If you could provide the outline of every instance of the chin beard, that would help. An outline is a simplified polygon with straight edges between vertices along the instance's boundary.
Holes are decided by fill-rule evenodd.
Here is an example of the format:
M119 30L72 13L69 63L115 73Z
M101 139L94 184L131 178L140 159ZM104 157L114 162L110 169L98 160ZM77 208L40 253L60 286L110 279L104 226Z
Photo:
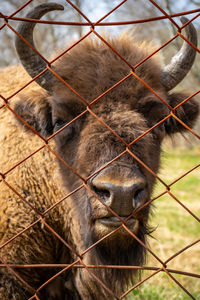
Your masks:
M125 229L121 229L105 239L96 245L95 248L99 258L102 264L119 265L137 265L139 266L145 263L145 254L146 250L135 238L128 233L120 232L120 231ZM137 234L138 239L144 244L146 244L146 236L153 232L149 230L148 227L142 224L139 224L139 228ZM92 233L92 243L97 242L100 238L94 229Z
M95 253L94 253L96 260L95 264L103 265L132 266L142 266L146 261L146 250L134 237L129 234L120 234L120 231L119 231L97 244L94 249ZM112 268L110 269L98 270L98 274L108 287L119 295L125 291L130 285L135 283L138 279L141 273L136 269L118 269ZM142 224L140 224L137 234L137 236L142 243L146 244L146 237L150 234L150 230ZM98 242L99 238L93 229L92 236L92 243Z

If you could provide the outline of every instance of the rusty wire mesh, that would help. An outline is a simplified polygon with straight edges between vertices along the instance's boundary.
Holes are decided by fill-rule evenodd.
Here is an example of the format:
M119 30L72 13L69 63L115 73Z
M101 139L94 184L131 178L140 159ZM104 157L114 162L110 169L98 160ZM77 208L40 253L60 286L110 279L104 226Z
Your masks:
M90 191L100 202L103 202L91 189L87 184L88 180L95 174L91 174L88 178L84 178L79 174L53 150L48 142L68 126L87 113L91 114L125 145L125 150L112 160L95 172L97 173L105 168L120 157L127 153L131 156L155 177L164 186L165 190L138 209L138 211L158 199L163 195L167 194L187 211L198 222L200 221L197 215L181 202L171 191L171 187L177 182L194 170L200 167L200 164L195 166L169 184L164 181L156 174L130 150L130 146L139 140L169 118L172 117L182 124L190 133L200 139L200 135L185 124L175 115L175 111L182 105L200 92L199 90L173 108L152 89L149 85L136 75L135 70L143 63L179 36L188 43L200 54L199 49L185 38L182 33L182 29L200 16L200 8L196 10L170 15L152 0L148 1L161 12L161 16L149 19L142 19L133 21L115 22L104 22L104 19L122 6L127 0L123 1L94 23L90 21L86 15L81 11L70 1L66 0L71 6L81 14L85 21L81 23L76 22L64 22L37 20L30 19L14 16L35 0L29 0L17 10L7 17L0 12L0 18L4 21L0 29L1 31L6 26L17 35L43 59L46 63L46 69L32 79L12 94L7 97L0 95L2 102L1 108L5 107L9 110L43 141L42 146L35 150L27 157L20 161L5 172L0 174L0 180L34 211L38 216L36 221L8 240L0 246L0 250L38 223L41 223L68 248L77 256L77 260L70 264L23 265L7 264L0 256L1 268L6 268L16 276L33 295L28 299L40 299L39 292L47 285L62 273L72 268L85 268L96 281L116 299L123 299L133 290L152 277L161 272L165 272L189 297L195 299L189 291L175 278L173 274L179 274L196 278L200 278L200 274L191 273L168 268L167 264L176 257L188 249L200 242L200 238L194 241L164 261L159 258L154 251L138 239L136 235L132 233L126 225L126 220L121 219L114 211L107 207L111 212L121 220L121 226L105 236L82 253L77 253L45 220L46 215L63 201L78 191L83 188ZM80 95L51 68L52 64L83 40L90 35L94 35L104 43L130 67L130 73L105 92L94 99L90 103ZM102 100L100 99L132 76L136 78L170 109L170 114L160 121L144 133L128 144L107 124L94 113L92 108L95 103ZM49 137L45 138L24 120L11 108L10 103L11 99L28 86L47 70L51 71L53 74L84 103L85 109L82 113ZM81 179L82 183L78 188L66 195L61 199L57 199L56 203L42 212L38 211L33 204L29 203L14 187L7 182L7 175L13 170L44 148L48 149L59 160ZM147 57L134 66L130 65L128 61L123 57L110 45L108 41L94 29L98 26L116 26L156 21L167 19L174 24L177 29L177 34L163 44ZM160 267L123 266L109 265L86 265L83 261L84 255L103 240L123 228L147 250L159 263ZM88 26L88 32L76 42L66 49L61 53L49 61L45 58L35 49L9 24L9 20L26 21L31 22L51 24L61 24L67 26L71 25L84 26ZM115 291L110 290L91 270L95 268L105 268L149 270L151 274L140 281L119 297L115 295ZM56 274L36 290L17 273L17 268L50 268L61 269ZM181 27L174 21L174 17L180 16L194 13L194 17L187 23Z

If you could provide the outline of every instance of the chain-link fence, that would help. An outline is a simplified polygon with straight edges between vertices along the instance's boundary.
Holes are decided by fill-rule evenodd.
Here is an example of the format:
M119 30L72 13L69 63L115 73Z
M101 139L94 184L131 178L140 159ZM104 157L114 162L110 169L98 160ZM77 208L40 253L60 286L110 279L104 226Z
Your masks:
M200 17L200 9L171 15L152 0L147 2L160 11L160 17L122 22L105 22L105 18L121 8L126 0L120 3L94 23L71 1L66 0L86 21L78 23L40 20L41 16L51 10L62 10L60 4L44 5L42 14L34 12L23 18L15 15L35 0L30 0L8 16L0 15L2 22L0 32L6 27L15 33L22 63L26 65L28 60L34 60L26 69L33 78L28 77L20 66L16 66L1 71L1 77L9 80L1 90L1 162L1 231L0 259L1 263L0 296L6 299L125 299L134 290L155 275L163 272L190 298L195 299L193 292L186 287L176 278L175 274L200 279L200 274L188 272L190 268L190 258L188 258L187 271L168 268L169 262L199 243L200 238L184 246L164 262L146 242L146 235L151 234L147 224L152 202L157 202L160 197L167 194L198 222L200 221L194 209L190 209L170 190L173 185L199 168L199 163L168 184L157 174L160 154L160 145L165 131L170 134L179 131L187 131L199 139L199 134L192 128L198 109L192 98L200 92L197 87L197 91L190 95L172 94L170 102L167 98L169 90L175 86L183 77L185 65L192 65L196 52L198 60L200 51L189 33L184 34L184 28L192 30L191 23ZM147 45L133 46L134 59L129 50L134 41L129 37L113 38L97 32L98 26L120 26L129 24L158 22L162 19L167 19L175 25L176 34L158 48L150 51ZM35 47L30 37L30 26L37 23L72 25L89 27L87 33L51 60L47 60ZM160 70L154 58L157 53L178 37L184 40L187 51L187 58L178 70L173 66L174 77L166 84L170 67L166 68L159 83ZM17 30L9 24L11 20L26 21L28 31L21 29ZM144 266L145 252L153 257L159 266ZM162 191L159 195L151 196L155 179L161 183ZM184 19L180 27L173 18L190 14L194 16L188 20ZM146 270L150 273L142 279L135 272ZM41 68L30 71L38 61ZM68 65L63 65L65 55ZM56 88L52 91L52 79ZM38 82L44 89L42 90L34 81ZM49 95L53 95L53 106ZM90 37L97 41L91 42ZM112 72L118 72L117 76Z

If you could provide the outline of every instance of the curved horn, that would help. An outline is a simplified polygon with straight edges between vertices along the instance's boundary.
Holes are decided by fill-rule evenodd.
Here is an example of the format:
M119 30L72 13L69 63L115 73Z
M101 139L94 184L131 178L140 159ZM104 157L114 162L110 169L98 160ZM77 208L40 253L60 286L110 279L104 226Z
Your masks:
M164 68L161 74L161 82L162 84L168 91L174 88L187 74L190 70L194 62L196 54L196 50L185 41L184 42L181 48L177 54L172 58L170 63L166 66ZM195 27L191 24L193 23L189 23L185 28L186 32L186 39L194 45L197 46L197 33ZM185 17L181 17L181 21L183 25L184 24L188 22L189 20Z
M21 38L17 36L15 42L15 46L19 57L22 64L31 77L33 78L41 72L46 68L46 62L24 42ZM48 12L56 10L63 10L64 8L63 6L56 3L49 3L45 4L42 4L36 7L27 14L26 18L36 19L40 19L42 16ZM36 24L32 22L22 22L18 28L18 33L30 44L36 49L33 39L33 30ZM52 87L52 79L54 75L48 70L35 80L39 85L48 91L51 91Z

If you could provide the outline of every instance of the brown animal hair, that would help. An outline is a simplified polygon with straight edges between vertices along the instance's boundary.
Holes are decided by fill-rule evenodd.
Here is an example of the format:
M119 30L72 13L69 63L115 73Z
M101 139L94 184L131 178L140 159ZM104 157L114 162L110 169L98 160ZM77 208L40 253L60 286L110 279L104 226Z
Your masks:
M86 113L82 114L86 108L85 104L67 87L48 73L37 80L41 87L34 86L12 102L15 112L43 136L47 137L63 128L53 139L51 146L61 159L71 166L80 176L74 174L46 148L32 156L10 173L9 179L12 185L36 210L33 210L20 199L2 181L0 201L2 209L0 224L0 234L2 244L35 221L37 217L37 212L43 212L82 184L80 177L87 179L88 189L82 188L59 204L45 216L45 221L63 238L73 251L68 248L40 222L1 249L1 256L6 263L24 264L61 263L71 263L89 247L122 224L116 215L124 221L131 232L144 244L150 231L148 221L151 210L150 204L138 212L136 210L150 199L156 178L128 152L99 172L99 169L124 151L125 145L93 115L94 114L109 126L125 143L129 144L169 114L171 110L188 97L181 93L170 93L169 88L174 87L191 68L195 55L193 50L189 62L179 77L179 67L170 65L163 70L154 56L136 69L136 74L154 90L167 103L165 104L133 76L108 93L88 109ZM130 72L129 67L102 42L87 39L63 56L54 66L55 72L89 103L110 88ZM144 265L146 250L132 235L122 228L99 243L92 249L83 255L82 261L87 265L111 264L122 265ZM111 299L115 297L99 285L98 281L88 273L87 269L70 269L40 291L40 299ZM0 139L2 160L0 167L2 172L40 147L43 141L27 127L16 121L6 109L2 109L0 119L3 133ZM160 161L161 143L166 135L184 131L185 127L178 121L171 117L145 135L130 147L130 151L156 174L159 168ZM118 297L137 276L134 270L97 270L91 271ZM149 50L128 37L123 36L113 39L108 39L113 48L133 66L145 58ZM0 286L0 299L24 300L31 296L31 292L20 284L18 280L7 271L1 269ZM16 270L35 290L58 270L26 269ZM175 115L188 126L193 127L199 113L197 101L190 99L174 111ZM38 68L33 53L31 63L29 49L23 46L23 52L21 40L17 39L16 47L23 64L33 78ZM61 9L59 5L47 3L36 8L27 16L38 19L45 13L53 9ZM19 32L33 44L32 37L33 26L21 24ZM195 44L195 30L191 24L187 36ZM184 64L188 53L188 47L184 46L183 61L178 63ZM39 60L39 73L44 67L44 62ZM169 78L168 83L163 82L163 73ZM82 115L68 126L69 122L81 114ZM16 67L20 72L23 78L24 74L20 67ZM9 139L9 149L5 144ZM179 79L174 81L173 74ZM4 76L3 85L7 79Z

